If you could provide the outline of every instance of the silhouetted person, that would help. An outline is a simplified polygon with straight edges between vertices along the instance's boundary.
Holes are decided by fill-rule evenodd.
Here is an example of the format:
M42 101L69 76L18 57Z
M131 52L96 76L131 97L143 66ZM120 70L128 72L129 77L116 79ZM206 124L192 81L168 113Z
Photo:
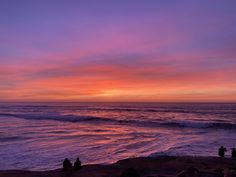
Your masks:
M74 170L76 171L81 169L81 162L79 158L77 158L74 164Z
M137 171L133 168L128 168L124 170L120 177L140 177L140 176Z
M236 149L234 148L232 148L232 158L236 158Z
M66 158L63 162L63 169L66 171L72 168L72 164L69 159Z
M219 149L218 154L220 157L224 157L225 156L226 148L225 149L222 145Z

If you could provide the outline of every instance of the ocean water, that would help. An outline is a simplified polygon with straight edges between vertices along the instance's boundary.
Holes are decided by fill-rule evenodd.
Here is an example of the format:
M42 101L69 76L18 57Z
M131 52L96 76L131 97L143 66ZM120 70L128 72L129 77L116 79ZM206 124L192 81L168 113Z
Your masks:
M231 150L229 149L236 146L236 104L199 104L155 103L0 103L0 169L15 169L44 170L60 168L65 156L73 161L79 156L83 164L106 163L112 163L124 158L144 156L171 155L186 155L217 156L218 147L222 145L226 146L228 150L226 155L230 156Z

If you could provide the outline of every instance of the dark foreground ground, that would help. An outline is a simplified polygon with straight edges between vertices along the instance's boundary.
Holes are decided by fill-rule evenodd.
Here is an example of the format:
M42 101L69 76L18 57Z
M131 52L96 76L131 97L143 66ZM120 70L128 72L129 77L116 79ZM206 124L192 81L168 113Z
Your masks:
M135 169L140 177L236 177L236 159L213 157L167 157L157 157L153 158L149 157L144 157L136 158L121 160L116 163L108 165L86 165L81 167L83 168L79 171L66 171L66 172L61 169L40 172L30 171L13 170L5 171L0 171L0 177L121 177L136 177L135 174L125 174L124 172L127 168L131 168Z

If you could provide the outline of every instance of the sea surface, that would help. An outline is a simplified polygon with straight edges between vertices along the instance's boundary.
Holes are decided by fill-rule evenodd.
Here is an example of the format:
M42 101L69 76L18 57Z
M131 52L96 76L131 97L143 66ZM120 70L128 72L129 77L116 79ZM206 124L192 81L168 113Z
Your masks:
M227 147L226 155L230 157L231 148L236 146L236 104L225 104L221 103L215 104L185 103L170 103L166 104L162 103L0 103L0 170L13 169L44 170L60 168L65 157L73 161L79 156L83 164L106 163L113 163L120 159L142 156L175 155L182 155L217 156L218 147L222 145Z

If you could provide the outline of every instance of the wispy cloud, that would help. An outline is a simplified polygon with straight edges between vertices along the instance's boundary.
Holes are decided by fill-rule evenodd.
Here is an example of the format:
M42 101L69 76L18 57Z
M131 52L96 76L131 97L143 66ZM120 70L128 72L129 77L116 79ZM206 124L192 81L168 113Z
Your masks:
M4 3L0 8L0 88L0 98L7 100L46 100L55 99L95 101L103 100L163 101L196 101L203 100L236 101L234 89L236 85L235 73L236 63L236 22L235 1L217 1L213 3L209 1L182 1L181 3L160 1L123 1L117 2L105 1L88 3L84 1L68 3L61 1L54 3L43 1L36 4L26 0L27 3Z

